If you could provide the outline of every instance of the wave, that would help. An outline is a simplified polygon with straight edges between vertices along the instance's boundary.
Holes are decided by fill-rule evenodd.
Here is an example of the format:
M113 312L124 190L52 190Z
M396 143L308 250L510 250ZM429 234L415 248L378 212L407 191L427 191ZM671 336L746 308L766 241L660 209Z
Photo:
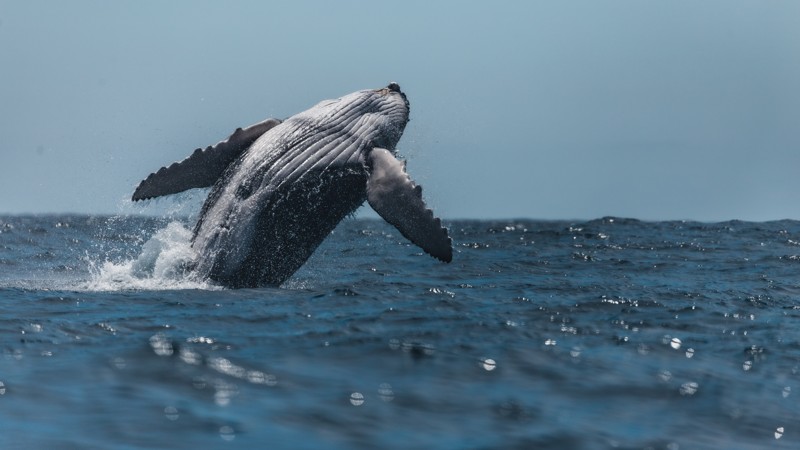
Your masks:
M88 260L91 278L80 286L78 290L95 291L143 290L222 289L209 281L198 277L191 269L195 265L198 255L191 246L192 232L180 222L174 220L155 233L142 247L140 254L135 258L119 262L105 261L100 262Z

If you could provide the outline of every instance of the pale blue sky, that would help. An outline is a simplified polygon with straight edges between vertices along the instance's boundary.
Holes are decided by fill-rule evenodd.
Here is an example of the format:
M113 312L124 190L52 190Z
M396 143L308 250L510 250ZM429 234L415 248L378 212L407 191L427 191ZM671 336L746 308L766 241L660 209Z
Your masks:
M0 1L0 213L57 212L106 213L148 212L152 206L132 207L127 200L138 182L154 170L226 137L233 129L271 117L287 117L324 99L397 81L410 98L412 119L399 146L412 176L423 186L429 203L445 218L515 217L581 219L612 215L646 219L749 220L800 218L800 0L466 2L407 1L403 2L341 1L334 2L60 1ZM189 195L165 203L200 202L202 197Z

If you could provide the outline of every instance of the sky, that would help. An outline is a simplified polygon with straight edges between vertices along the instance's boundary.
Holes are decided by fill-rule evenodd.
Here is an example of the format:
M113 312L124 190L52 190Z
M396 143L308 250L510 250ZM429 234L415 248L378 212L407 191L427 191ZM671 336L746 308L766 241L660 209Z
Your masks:
M128 200L138 182L155 170L227 137L234 129L271 117L286 118L325 99L397 81L411 102L411 120L398 146L413 179L424 187L425 200L444 218L588 219L613 215L648 220L749 220L800 219L800 5L800 0L507 1L493 2L420 1L388 2L361 1L221 2L200 1L0 0L0 214L47 213L146 214L202 203L203 192L135 205Z

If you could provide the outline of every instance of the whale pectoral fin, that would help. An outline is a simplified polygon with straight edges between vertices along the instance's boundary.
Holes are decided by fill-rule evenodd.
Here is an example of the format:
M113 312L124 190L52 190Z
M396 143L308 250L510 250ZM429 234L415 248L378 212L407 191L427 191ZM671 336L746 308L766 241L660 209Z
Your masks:
M380 216L399 230L401 234L432 256L444 262L450 262L452 258L452 242L447 230L426 206L421 196L421 187L416 185L405 172L404 163L398 160L387 150L380 148L374 148L367 157L370 174L367 184L367 198L370 205Z
M195 188L208 187L214 184L228 166L232 162L253 144L256 139L275 126L282 122L277 119L268 119L243 129L239 128L227 139L204 149L196 149L191 156L181 161L160 169L156 172L151 174L138 185L132 197L133 201L147 199L176 193Z

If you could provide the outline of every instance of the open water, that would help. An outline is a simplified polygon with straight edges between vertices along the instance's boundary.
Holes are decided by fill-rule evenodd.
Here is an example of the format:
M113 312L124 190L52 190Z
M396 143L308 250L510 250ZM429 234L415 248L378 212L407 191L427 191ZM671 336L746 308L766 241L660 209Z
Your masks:
M350 219L343 222L300 272L281 288L225 290L183 274L181 262L190 257L188 224L144 217L26 216L0 218L0 448L192 448L392 449L415 448L735 449L800 448L800 221L749 223L644 222L612 218L584 222L509 220L449 222L456 249L452 265L438 263L404 240L393 228L378 220Z

